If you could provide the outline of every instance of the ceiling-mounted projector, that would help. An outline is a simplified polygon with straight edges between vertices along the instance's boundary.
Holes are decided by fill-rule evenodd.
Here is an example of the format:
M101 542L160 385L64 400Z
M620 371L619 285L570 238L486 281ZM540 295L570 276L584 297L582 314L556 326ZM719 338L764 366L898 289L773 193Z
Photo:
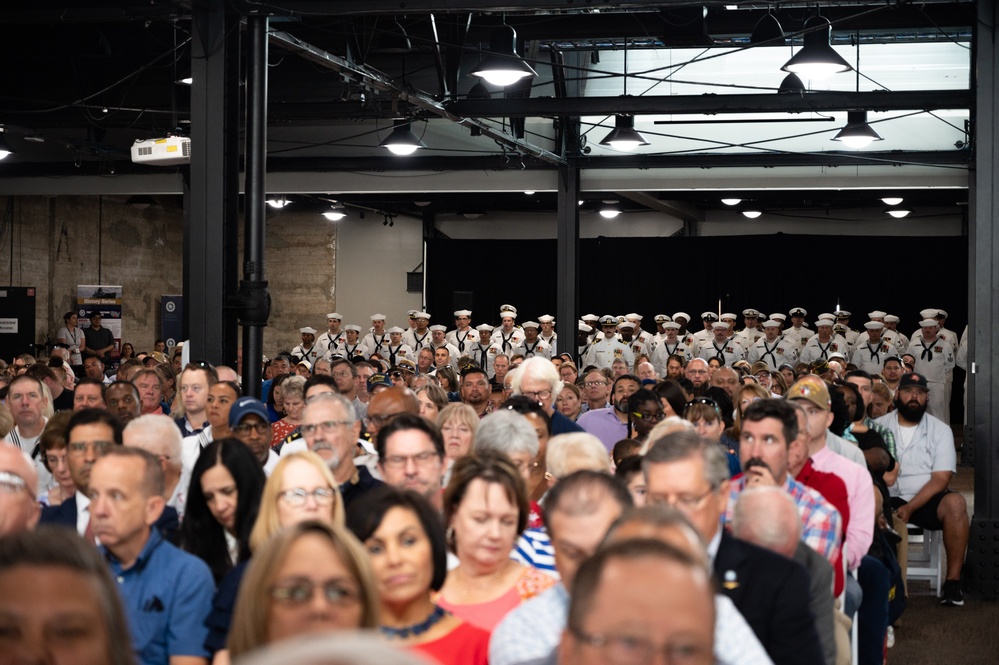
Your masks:
M188 164L191 160L191 141L189 137L172 136L164 138L141 140L136 140L131 148L131 159L134 164L167 165Z

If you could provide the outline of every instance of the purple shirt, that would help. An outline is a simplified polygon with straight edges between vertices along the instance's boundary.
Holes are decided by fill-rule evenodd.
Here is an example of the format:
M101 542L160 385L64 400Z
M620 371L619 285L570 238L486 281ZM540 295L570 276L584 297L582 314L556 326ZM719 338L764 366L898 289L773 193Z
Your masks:
M578 418L577 422L584 430L600 439L609 453L613 450L614 445L620 440L628 438L628 424L617 417L614 407L588 411Z

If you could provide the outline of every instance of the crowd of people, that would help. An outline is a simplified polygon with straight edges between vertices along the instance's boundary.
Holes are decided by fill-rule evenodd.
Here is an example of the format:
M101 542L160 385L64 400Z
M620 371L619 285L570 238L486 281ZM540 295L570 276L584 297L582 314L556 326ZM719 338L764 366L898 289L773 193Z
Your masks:
M647 663L660 652L668 663L850 663L852 639L861 664L884 663L904 604L907 526L942 532L947 562L941 605L964 605L961 576L969 529L965 500L947 487L957 467L948 409L953 366L966 364L966 345L945 327L946 311L925 309L911 338L900 333L894 315L871 311L862 333L851 330L846 310L817 316L813 332L801 307L767 317L746 308L739 331L735 314L703 312L703 330L688 330L688 314L655 315L656 333L641 329L642 315L584 317L574 326L570 352L560 354L553 316L517 323L517 308L502 305L499 326L471 325L472 311L457 310L452 330L414 309L405 330L374 314L367 332L331 312L324 333L303 326L300 344L263 361L263 384L249 391L234 368L199 362L181 366L182 353L156 341L152 352L116 351L96 318L84 332L70 312L48 359L23 354L0 366L0 648L26 662L202 665L310 653L309 639L329 633L369 654L388 646L442 664Z

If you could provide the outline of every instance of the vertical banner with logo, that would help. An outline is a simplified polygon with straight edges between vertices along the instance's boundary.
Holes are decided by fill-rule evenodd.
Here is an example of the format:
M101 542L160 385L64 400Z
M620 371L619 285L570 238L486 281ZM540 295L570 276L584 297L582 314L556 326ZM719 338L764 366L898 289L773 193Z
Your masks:
M161 295L161 338L166 341L168 358L176 344L184 339L183 322L183 295Z
M84 330L90 326L89 318L94 313L100 313L102 318L101 325L112 333L115 340L115 349L111 354L116 366L120 352L122 340L122 285L78 285L77 304L77 312L79 319L79 327Z

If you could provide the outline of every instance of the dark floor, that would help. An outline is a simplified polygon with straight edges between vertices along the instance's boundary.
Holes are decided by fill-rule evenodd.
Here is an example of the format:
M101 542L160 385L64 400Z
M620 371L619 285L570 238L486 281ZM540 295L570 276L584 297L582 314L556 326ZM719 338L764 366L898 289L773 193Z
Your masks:
M967 597L964 607L943 607L929 587L929 582L917 581L910 584L908 606L895 633L895 646L888 650L888 662L906 665L938 665L943 662L958 665L994 665L999 662L999 602L982 600L974 597ZM952 489L961 492L969 503L969 516L973 508L973 468L959 466L957 476L951 484Z

